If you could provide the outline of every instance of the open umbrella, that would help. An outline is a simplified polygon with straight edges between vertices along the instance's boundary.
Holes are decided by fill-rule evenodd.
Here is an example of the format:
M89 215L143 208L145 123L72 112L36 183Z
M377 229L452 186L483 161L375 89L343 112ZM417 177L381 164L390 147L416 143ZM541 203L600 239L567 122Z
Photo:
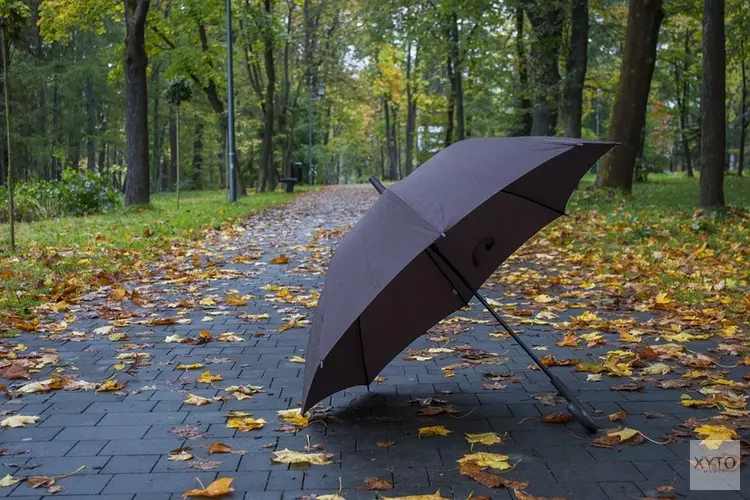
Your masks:
M583 175L614 144L561 138L527 137L472 139L455 143L434 156L403 180L386 189L374 178L370 179L382 196L339 243L331 260L310 335L303 389L304 410L331 394L351 386L369 384L392 359L429 328L476 297L543 370L559 393L569 401L568 410L587 430L596 431L596 425L572 393L517 336L476 291L500 264L535 233L563 214L569 197Z

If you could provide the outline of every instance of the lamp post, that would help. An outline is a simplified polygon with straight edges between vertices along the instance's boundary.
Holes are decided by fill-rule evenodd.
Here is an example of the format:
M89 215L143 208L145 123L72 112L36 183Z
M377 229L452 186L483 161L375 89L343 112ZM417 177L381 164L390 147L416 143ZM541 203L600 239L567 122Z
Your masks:
M237 198L236 172L235 163L234 97L233 81L232 34L231 0L226 0L226 26L227 48L227 84L228 102L227 107L228 115L227 146L228 150L227 154L228 164L229 190L229 197L231 202L236 202Z

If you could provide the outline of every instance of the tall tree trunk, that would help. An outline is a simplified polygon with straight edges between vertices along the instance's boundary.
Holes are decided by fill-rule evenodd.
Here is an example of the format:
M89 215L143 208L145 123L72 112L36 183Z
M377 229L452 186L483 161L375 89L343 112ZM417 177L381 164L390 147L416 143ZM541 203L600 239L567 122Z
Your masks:
M521 114L518 127L513 135L522 136L527 136L531 135L533 119L531 101L528 95L528 75L526 50L524 42L524 13L523 9L520 5L515 8L516 33L515 44L519 75L521 98L520 102L521 106Z
M257 188L258 192L275 189L277 181L273 161L273 140L275 73L273 48L274 36L270 27L265 27L264 32L264 59L266 74L266 89L264 99L264 127L261 153L259 182ZM270 17L272 13L272 0L264 0L265 13Z
M161 173L159 166L161 147L161 130L159 118L160 104L160 91L159 87L160 79L160 64L155 64L152 69L152 84L153 88L152 121L153 132L152 149L153 147L151 164L154 171L153 176L155 189L159 192L163 183L160 177Z
M415 92L413 78L414 67L416 67L418 56L412 57L412 46L411 41L407 44L406 67L406 83L407 105L407 113L405 135L405 159L404 176L408 176L412 172L413 166L413 158L416 123L417 99Z
M128 173L125 195L125 205L148 204L150 200L148 140L148 122L147 79L146 75L147 57L145 46L145 27L150 0L124 0L126 29L125 67L126 95L126 128Z
M460 42L460 34L457 15L454 12L451 16L450 32L451 34L451 53L454 81L453 87L455 94L456 135L456 140L460 141L465 139L464 99L463 86L463 71L462 56Z
M169 180L168 191L174 191L176 187L177 177L177 162L178 164L177 155L178 149L177 140L178 142L176 116L174 106L169 106L169 147L170 151L169 170Z
M446 67L450 88L447 100L446 115L447 116L446 121L444 146L447 147L454 142L454 114L456 99L456 93L454 71L452 57L448 56L447 58Z
M739 125L740 129L738 166L737 175L741 177L743 175L744 167L745 147L747 126L750 121L750 117L747 116L748 112L747 107L747 97L746 61L743 57L741 60L741 92L740 115ZM740 46L742 49L742 42Z
M684 51L684 55L681 69L675 67L676 85L678 90L677 97L677 102L680 119L680 134L685 166L688 178L694 176L688 131L688 127L689 83L688 73L690 68L690 29L685 29Z
M582 120L583 89L587 67L587 53L589 29L588 6L588 0L572 0L571 13L571 24L570 49L566 64L566 80L565 99L563 103L565 107L565 135L569 137L581 137Z
M102 141L100 144L98 159L98 169L99 175L103 177L105 168L106 160L106 144Z
M292 134L288 129L288 125L290 110L290 96L291 90L290 67L290 47L292 36L294 1L288 0L287 31L287 40L284 45L283 60L283 75L279 109L278 114L279 135L281 136L281 169L283 178L291 178L291 142L287 137Z
M611 122L609 134L610 139L621 143L605 158L597 176L596 186L616 188L631 194L635 163L638 153L641 133L645 124L646 108L656 55L656 49L659 29L664 15L661 0L630 0L625 50L620 72L620 77Z
M53 86L53 123L52 156L50 165L51 175L51 179L59 179L61 171L57 148L59 144L59 139L61 131L61 109L59 91L59 86L55 83Z
M701 94L701 165L700 188L700 206L709 210L724 206L723 180L724 175L725 121L725 45L724 0L704 0L702 28L703 36L702 50L703 56L703 64Z
M391 111L389 103L384 97L383 102L385 118L386 132L386 145L388 156L388 169L387 178L390 180L397 180L398 176L398 167L396 162L395 145L395 141L393 135L394 130L392 124L393 120L391 116Z
M92 172L96 171L96 147L95 138L96 116L96 110L92 77L90 73L87 73L85 78L86 92L87 124L87 169Z
M396 167L396 179L401 179L401 157L399 136L400 134L398 132L400 128L399 121L398 106L393 103L391 113L392 118L391 121L392 127L392 131L391 135L393 139L394 145L394 151Z
M533 111L533 120L531 134L537 136L544 136L555 135L558 117L557 112L560 90L559 55L562 38L563 20L562 2L545 0L525 1L529 5L525 10L531 22L534 36L531 47L531 82L534 96Z
M204 126L202 120L196 118L195 123L193 146L192 184L193 189L198 190L202 189L202 176L203 154L203 144L202 142Z

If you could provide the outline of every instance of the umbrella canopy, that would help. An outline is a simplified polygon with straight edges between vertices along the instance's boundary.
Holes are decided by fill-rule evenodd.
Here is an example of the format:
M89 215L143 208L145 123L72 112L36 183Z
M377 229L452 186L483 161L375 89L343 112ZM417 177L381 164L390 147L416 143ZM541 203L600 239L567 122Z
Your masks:
M473 294L505 259L542 228L563 214L568 199L583 175L614 144L560 138L525 137L472 139L453 144L430 159L403 180L390 187L338 245L331 260L311 331L307 352L303 391L304 410L326 397L351 386L369 384L388 363L413 341L439 321L467 304ZM452 266L436 257L438 251Z

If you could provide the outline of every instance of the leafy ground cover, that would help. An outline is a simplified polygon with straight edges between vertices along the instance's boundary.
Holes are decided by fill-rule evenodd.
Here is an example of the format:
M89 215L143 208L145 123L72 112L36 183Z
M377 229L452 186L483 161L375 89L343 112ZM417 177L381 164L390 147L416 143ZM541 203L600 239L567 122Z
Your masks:
M235 204L228 203L223 192L210 191L182 192L179 211L174 193L156 194L148 207L133 209L124 208L110 213L81 217L66 217L29 223L22 223L17 225L17 240L20 246L16 255L0 254L0 310L8 310L21 316L29 314L34 306L44 301L55 300L81 293L89 287L113 279L124 279L130 272L158 259L165 253L201 240L204 236L204 229L217 227L250 213L289 200L293 195L275 192L250 195L242 198ZM8 249L7 225L3 225L0 240L0 248Z

